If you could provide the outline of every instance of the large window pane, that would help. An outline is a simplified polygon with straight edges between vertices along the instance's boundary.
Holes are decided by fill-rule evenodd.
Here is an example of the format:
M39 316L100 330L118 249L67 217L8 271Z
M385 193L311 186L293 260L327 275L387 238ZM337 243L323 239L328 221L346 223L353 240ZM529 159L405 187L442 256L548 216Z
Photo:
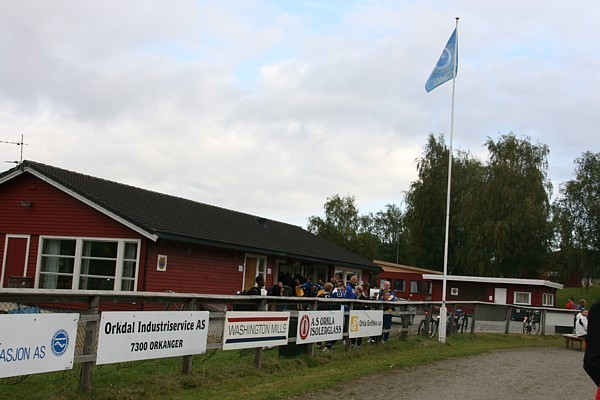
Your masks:
M114 282L115 282L114 278L101 278L81 276L79 283L79 289L84 290L114 290Z
M76 240L54 239L44 239L43 244L43 254L48 255L67 255L74 256L75 254Z
M81 275L93 275L110 276L114 277L116 273L116 260L106 260L86 259L82 259L81 266Z
M135 276L135 271L136 263L132 261L125 261L123 264L123 271L122 276L125 278L134 278Z
M63 273L67 273L72 274L74 270L74 258L50 257L46 256L42 256L41 269L42 272Z
M528 292L515 292L514 297L514 303L517 304L530 304L530 295L532 295Z
M87 257L110 258L116 258L117 254L118 242L106 242L100 241L96 242L88 241L83 241L83 247L82 256Z
M405 292L406 288L406 281L404 280L395 280L393 281L394 287L394 291L401 292Z
M123 279L121 283L121 290L124 291L134 291L134 280L127 279Z
M130 243L125 243L124 259L127 260L136 260L137 256L137 243L133 243L129 242Z
M419 281L411 281L410 284L410 292L413 293L421 293L421 282Z
M39 287L46 289L72 289L73 279L72 275L67 275L45 274L40 274L40 282Z

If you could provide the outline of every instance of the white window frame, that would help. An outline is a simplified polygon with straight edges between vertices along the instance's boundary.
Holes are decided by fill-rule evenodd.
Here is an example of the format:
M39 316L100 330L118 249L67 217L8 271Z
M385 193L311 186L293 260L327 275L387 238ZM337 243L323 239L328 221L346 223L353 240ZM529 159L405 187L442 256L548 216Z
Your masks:
M513 300L513 304L524 305L531 305L531 292L524 292L518 291L520 292L515 291L513 296L514 302ZM528 298L527 302L519 302L517 301L517 297L521 295L526 295Z
M412 294L423 294L423 285L422 283L423 281L416 279L411 279L410 282L410 289L409 293ZM416 290L413 290L413 283L417 284L416 285Z
M407 286L406 283L406 279L394 279L393 278L391 287L393 291L397 291L399 292L406 293ZM396 282L403 282L403 290L396 289Z
M137 239L94 237L53 236L39 236L35 283L34 288L39 288L41 271L43 258L43 248L44 240L66 240L75 241L75 248L74 261L71 290L79 290L79 282L81 273L83 245L84 242L117 242L117 256L115 260L116 266L114 278L115 282L113 291L122 291L121 288L123 276L123 271L125 247L127 243L136 243L136 252L135 259L127 259L127 261L135 261L135 272L133 280L133 290L128 293L137 291L140 264L141 240Z
M542 305L545 306L549 306L553 307L554 305L554 294L552 293L543 293L542 296Z
M358 279L358 284L362 284L362 271L358 269L339 267L339 266L335 268L335 274L339 274L346 285L349 281L351 276L356 275Z

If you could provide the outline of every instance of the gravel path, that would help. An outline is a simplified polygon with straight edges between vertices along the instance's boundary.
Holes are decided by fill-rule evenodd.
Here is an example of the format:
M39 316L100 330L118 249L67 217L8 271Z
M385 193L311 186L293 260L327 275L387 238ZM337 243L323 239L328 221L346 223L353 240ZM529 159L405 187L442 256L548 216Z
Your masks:
M433 399L456 400L475 399L479 400L512 399L543 400L555 400L574 399L579 400L594 399L596 387L582 368L583 352L561 348L530 348L532 349L502 350L476 356L448 360L413 368L392 371L388 374L354 380L352 384L339 389L301 395L298 399L311 400L330 398L349 399L362 398L372 400L384 399L389 400L429 400Z

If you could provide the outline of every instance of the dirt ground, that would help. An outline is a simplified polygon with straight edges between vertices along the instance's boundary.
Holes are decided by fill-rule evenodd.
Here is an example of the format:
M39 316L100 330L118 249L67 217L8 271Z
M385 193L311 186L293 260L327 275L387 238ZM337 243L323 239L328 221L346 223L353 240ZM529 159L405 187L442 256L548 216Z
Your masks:
M583 352L564 348L534 348L496 351L482 355L449 360L413 368L391 371L384 375L358 379L343 388L316 393L307 393L296 399L308 400L330 398L348 399L423 400L439 399L450 400L462 400L466 399L489 400L501 399L556 400L572 399L583 400L595 398L596 387L582 368Z

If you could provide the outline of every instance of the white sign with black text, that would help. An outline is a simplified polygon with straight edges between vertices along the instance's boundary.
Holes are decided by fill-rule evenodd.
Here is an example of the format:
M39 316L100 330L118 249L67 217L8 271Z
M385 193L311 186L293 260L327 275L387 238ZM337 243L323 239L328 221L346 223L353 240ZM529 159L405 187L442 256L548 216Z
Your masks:
M96 364L106 364L130 361L199 354L205 353L207 346L209 315L209 311L164 311L162 312L103 312L101 316L99 333L97 357Z
M382 334L383 328L383 310L351 310L349 318L349 337L352 338L378 336Z
M290 312L242 312L228 311L225 316L225 320L223 338L223 350L232 350L236 349L286 345L288 337Z
M314 343L316 342L341 340L343 337L343 331L344 311L340 310L335 310L329 311L325 310L323 311L300 311L298 314L298 323L296 339L296 344Z
M80 314L54 314L28 314L0 315L0 378L46 372L72 369L77 332L77 326Z

